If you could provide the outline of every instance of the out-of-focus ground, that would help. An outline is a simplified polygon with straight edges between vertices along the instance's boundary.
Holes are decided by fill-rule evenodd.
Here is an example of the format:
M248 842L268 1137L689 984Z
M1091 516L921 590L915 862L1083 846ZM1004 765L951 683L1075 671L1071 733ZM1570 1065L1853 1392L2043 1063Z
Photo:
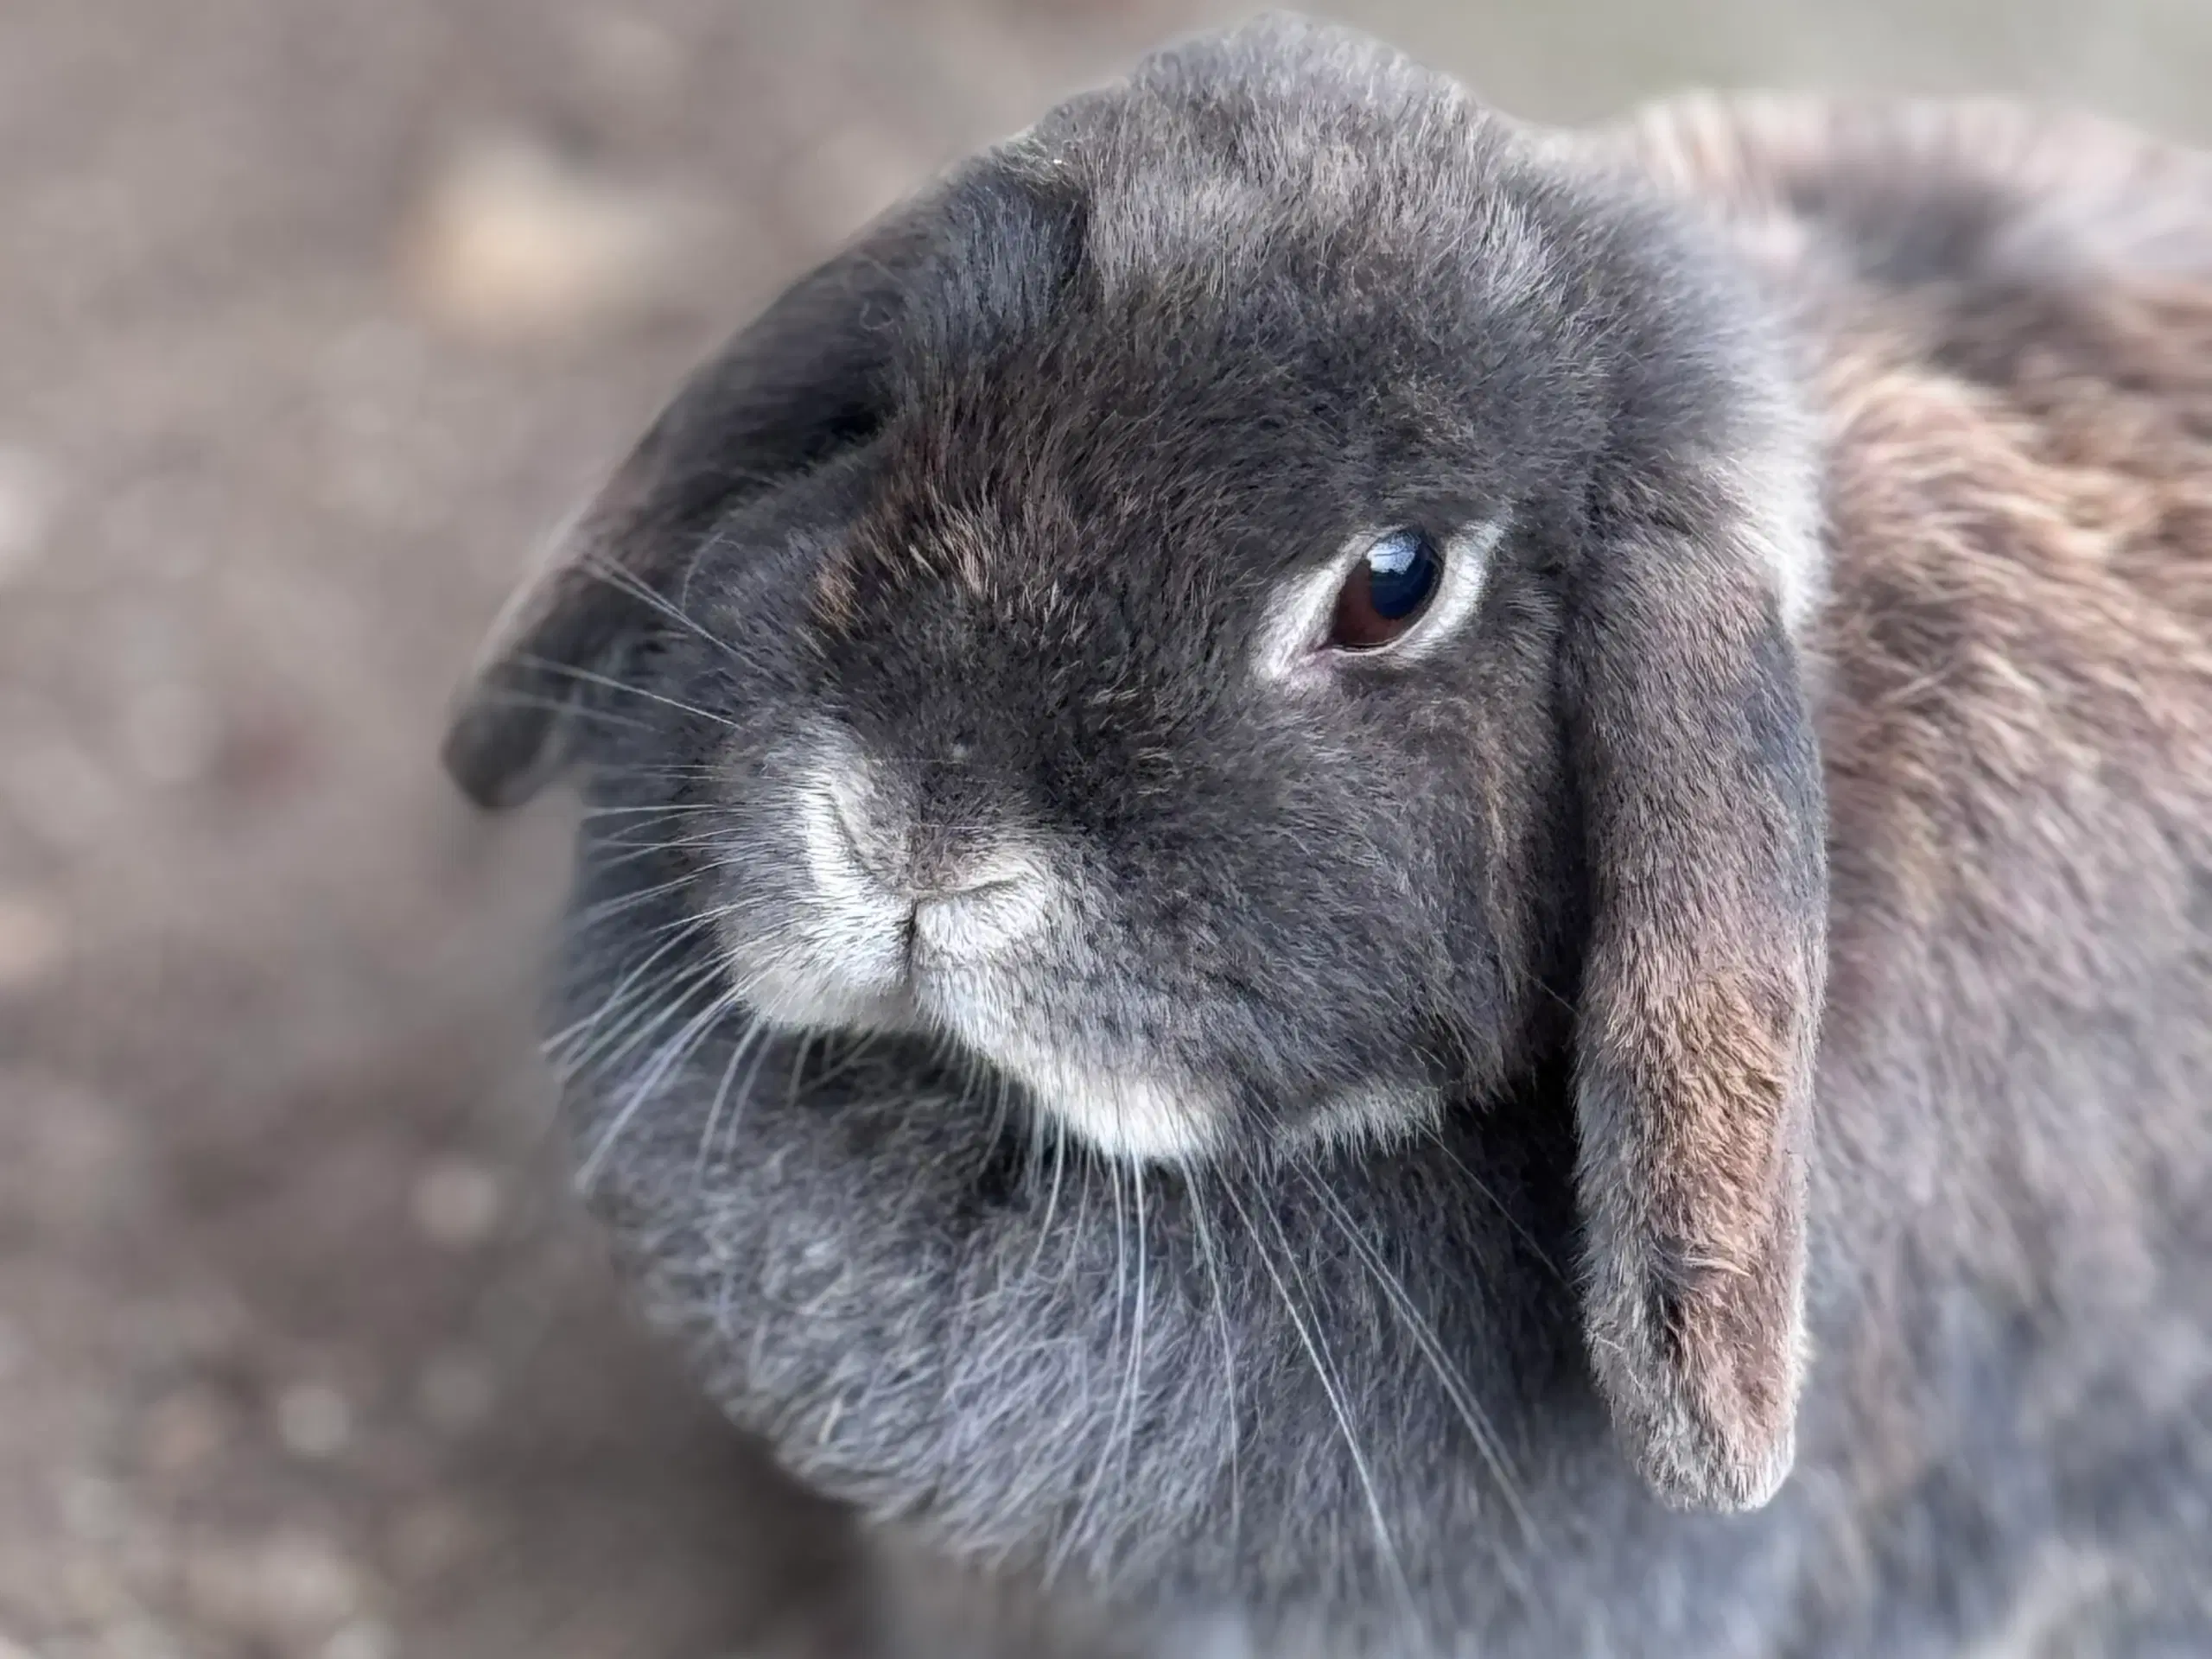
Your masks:
M443 698L531 545L637 429L677 372L798 269L933 167L1200 17L1176 0L5 0L0 6L0 1658L664 1659L830 1650L851 1594L828 1519L775 1487L626 1320L565 1195L529 1033L530 982L562 881L561 809L485 823L453 800L433 764ZM2179 133L2212 124L2212 0L1669 3L1667 0L1376 0L1348 10L1528 115L1582 117L1686 81L1986 87L2078 99Z

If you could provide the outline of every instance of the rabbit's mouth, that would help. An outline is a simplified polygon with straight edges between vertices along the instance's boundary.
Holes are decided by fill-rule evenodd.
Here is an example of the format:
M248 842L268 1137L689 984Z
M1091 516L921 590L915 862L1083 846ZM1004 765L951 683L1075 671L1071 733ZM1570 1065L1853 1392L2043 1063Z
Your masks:
M798 855L772 899L733 909L723 925L724 949L753 1011L772 1024L798 1030L920 1034L945 1040L1017 1084L1046 1120L1109 1156L1136 1161L1185 1160L1216 1149L1230 1117L1230 1103L1176 1062L1170 1034L1187 1009L1141 1005L1127 980L1096 958L1095 942L1104 925L1076 876L1039 842L1010 833L972 838L955 848L924 842L868 766L822 766L798 787L792 816Z

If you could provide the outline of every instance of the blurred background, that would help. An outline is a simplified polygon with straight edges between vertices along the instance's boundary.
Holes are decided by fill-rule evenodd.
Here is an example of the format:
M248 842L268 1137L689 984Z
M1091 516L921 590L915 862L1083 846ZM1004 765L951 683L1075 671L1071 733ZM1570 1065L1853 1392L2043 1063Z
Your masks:
M638 430L677 374L787 278L945 159L1028 122L1054 94L1115 73L1141 47L1246 8L1137 0L0 0L0 1659L674 1659L834 1651L853 1604L850 1562L832 1518L774 1485L626 1321L566 1196L530 1036L531 981L563 883L562 807L489 823L464 811L434 767L443 699L529 550ZM1367 0L1335 6L1529 117L1579 119L1688 83L2002 90L2087 103L2183 137L2212 131L2212 0Z

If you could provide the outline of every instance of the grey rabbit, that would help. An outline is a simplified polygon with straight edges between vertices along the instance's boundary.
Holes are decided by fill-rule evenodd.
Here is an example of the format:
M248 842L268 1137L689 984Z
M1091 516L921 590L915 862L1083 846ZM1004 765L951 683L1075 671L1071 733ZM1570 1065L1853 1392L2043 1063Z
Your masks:
M803 1480L927 1548L1109 1611L1173 1649L1176 1618L1228 1618L1267 1655L1650 1656L2206 1655L2212 1633L2212 161L2085 117L1977 104L1684 99L1588 132L1534 130L1360 35L1280 16L1173 48L942 179L782 296L678 394L505 621L454 720L447 761L474 798L504 806L573 766L588 804L554 1021L581 1177L641 1291L719 1402Z

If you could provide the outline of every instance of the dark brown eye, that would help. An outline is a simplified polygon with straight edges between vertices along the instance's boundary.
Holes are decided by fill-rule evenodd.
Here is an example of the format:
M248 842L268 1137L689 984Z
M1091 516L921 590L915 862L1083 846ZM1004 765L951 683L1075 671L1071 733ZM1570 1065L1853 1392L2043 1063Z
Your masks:
M1404 634L1424 612L1438 590L1442 573L1442 558L1428 538L1418 531L1405 529L1390 531L1374 543L1354 566L1338 595L1328 643L1341 650L1370 650L1387 645Z

